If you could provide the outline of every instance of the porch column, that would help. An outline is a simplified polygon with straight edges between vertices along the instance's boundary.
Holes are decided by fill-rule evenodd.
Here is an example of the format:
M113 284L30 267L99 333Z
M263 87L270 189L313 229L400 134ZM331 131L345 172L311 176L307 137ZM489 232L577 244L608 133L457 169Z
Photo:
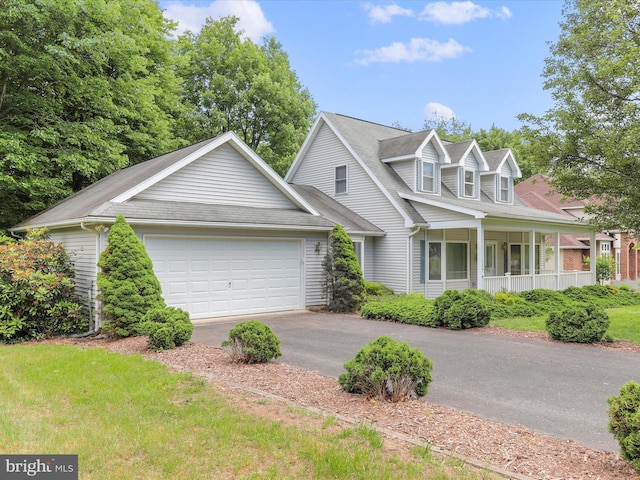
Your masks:
M591 280L594 285L596 282L596 264L597 260L596 237L596 233L593 229L590 236L590 266Z
M530 273L532 280L532 289L536 289L535 272L535 230L531 230L529 233L530 237L529 260Z
M481 223L477 228L477 263L476 267L477 271L477 290L484 290L484 267L485 263L484 256L485 251L484 240L484 229Z
M560 277L561 273L560 260L560 232L556 230L555 235L555 242L554 257L556 277L556 290L559 291L560 289Z

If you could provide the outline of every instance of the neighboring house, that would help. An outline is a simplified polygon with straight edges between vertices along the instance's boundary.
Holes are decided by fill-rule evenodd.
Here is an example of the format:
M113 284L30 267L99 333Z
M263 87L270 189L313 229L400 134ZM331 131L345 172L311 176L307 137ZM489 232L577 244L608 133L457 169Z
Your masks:
M581 219L586 218L584 210L588 202L563 196L554 190L551 184L551 178L542 174L537 174L515 185L515 192L529 205L536 208L566 215L571 218ZM612 257L616 264L616 280L624 280L637 281L640 273L640 257L635 247L638 243L638 239L634 233L623 230L605 232L598 232L596 238L596 255ZM562 235L560 241L561 256L565 270L580 270L586 268L585 264L590 256L590 238L578 235Z
M559 249L553 249L561 235L577 235L591 238L593 256L595 248L594 233L589 225L566 215L528 207L514 192L514 180L522 175L510 149L482 152L475 140L456 143L443 141L433 129L414 133L324 111L318 118L285 178L298 190L313 187L369 221L384 232L384 236L353 238L361 252L363 274L366 279L383 283L398 292L416 292L433 299L448 289L476 288L495 292L503 290L521 291L536 288L561 289L595 283L595 265L589 272L564 272L561 266Z
M308 187L295 189L287 184L232 132L217 137L116 172L14 228L16 232L31 227L47 227L52 240L63 243L74 259L79 293L90 298L96 327L100 326L100 310L95 308L97 265L100 254L107 245L107 232L119 214L123 214L145 245L163 289L163 295L167 303L187 310L192 319L301 309L326 303L322 289L322 261L326 252L328 235L337 221L353 236L362 239L385 234L381 230L315 189ZM305 197L315 201L313 206Z

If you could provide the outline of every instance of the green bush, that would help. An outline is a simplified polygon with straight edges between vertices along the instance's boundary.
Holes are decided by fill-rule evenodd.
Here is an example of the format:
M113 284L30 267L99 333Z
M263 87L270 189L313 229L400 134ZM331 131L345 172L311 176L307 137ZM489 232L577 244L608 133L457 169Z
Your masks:
M121 214L109 231L108 238L108 245L100 256L98 266L102 269L99 273L97 282L100 293L98 298L103 302L103 314L106 322L103 328L107 332L123 337L133 336L139 334L139 324L144 316L149 310L166 306L162 297L161 286L153 270L152 262L147 253L144 245Z
M409 347L406 342L399 342L387 336L381 336L361 349L354 358L345 363L344 368L348 371L339 376L339 383L345 391L394 402L402 401L413 396L421 397L427 394L428 386L432 379L430 373L433 366L432 362L417 349Z
M613 308L640 304L640 294L626 290L620 290L610 285L590 285L582 287L569 287L563 291L563 294L576 302L587 303L598 306L602 308Z
M426 300L424 296L417 294L410 294L408 295L400 295L375 301L368 302L361 307L361 316L364 318L389 321L433 327L436 326L433 319L433 300Z
M629 381L619 390L619 396L613 396L608 399L608 415L610 420L608 428L620 445L622 458L629 462L636 470L640 471L640 385L634 381Z
M587 304L577 304L572 307L558 312L551 312L546 322L546 327L549 334L553 339L566 342L583 343L593 343L601 340L609 326L610 322L606 313L599 307Z
M363 300L364 292L364 281L361 269L354 250L353 243L342 226L337 223L330 236L328 250L323 262L323 269L325 281L325 292L327 296L329 310L333 312L348 313L358 310Z
M150 349L159 350L171 349L184 344L191 338L194 328L188 313L178 308L172 307L160 307L149 310L144 316L142 322L138 327L139 333L150 336L148 343Z
M490 309L487 304L488 301L485 296L471 291L460 292L455 290L447 290L435 300L434 305L433 317L437 326L444 326L455 330L486 326L489 322L490 318Z
M386 286L380 283L364 280L364 289L365 295L369 297L374 296L378 297L383 296L389 296L394 294L393 290Z
M245 363L249 364L258 363L265 363L282 355L279 347L280 341L273 332L270 327L257 320L249 320L251 321L242 322L233 327L229 333L229 338L222 343L222 347L230 347L232 360L239 363Z
M17 242L8 242L0 247L0 342L8 343L76 333L88 330L88 321L86 309L80 304L80 299L75 293L74 270L71 260L61 245L46 239L44 230L34 230L29 232L25 238Z

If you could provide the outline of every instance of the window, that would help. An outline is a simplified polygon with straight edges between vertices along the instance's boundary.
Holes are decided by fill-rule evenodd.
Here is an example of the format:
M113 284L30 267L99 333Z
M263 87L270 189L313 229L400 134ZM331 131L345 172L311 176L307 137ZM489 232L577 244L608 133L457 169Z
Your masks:
M471 170L464 170L464 196L469 197L475 197L475 172Z
M354 252L357 258L357 260L361 268L362 268L363 263L362 262L362 242L360 241L352 241L353 246L354 248Z
M442 278L441 272L442 256L441 254L442 244L438 242L429 242L429 280L441 280Z
M601 257L610 257L611 255L611 244L608 242L602 242L601 245Z
M467 243L447 243L446 248L446 276L447 280L468 279L468 254L467 256L468 247Z
M422 185L421 190L426 192L435 193L435 167L434 163L422 161Z
M485 253L484 257L485 267L485 276L497 276L497 242L486 242L485 245Z
M347 166L346 165L340 166L335 167L335 194L347 193Z
M509 202L510 198L510 194L509 196L510 190L510 178L508 177L502 177L501 175L500 180L500 201L505 202Z

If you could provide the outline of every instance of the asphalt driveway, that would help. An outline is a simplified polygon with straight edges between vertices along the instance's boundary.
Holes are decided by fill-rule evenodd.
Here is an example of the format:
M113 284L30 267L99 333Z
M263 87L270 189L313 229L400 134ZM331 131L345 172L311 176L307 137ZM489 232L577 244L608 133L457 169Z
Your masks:
M607 430L607 397L618 394L620 387L629 380L640 382L640 354L606 350L593 347L510 337L467 331L452 331L361 319L357 316L304 312L253 317L269 325L281 341L282 356L279 361L334 377L344 372L343 364L354 356L361 347L381 335L388 335L419 349L433 361L432 381L427 398L430 402L468 412L483 418L508 424L525 426L537 432L563 439L571 439L591 448L619 452L618 444ZM247 318L233 318L197 324L191 340L218 346L227 338L230 327Z

